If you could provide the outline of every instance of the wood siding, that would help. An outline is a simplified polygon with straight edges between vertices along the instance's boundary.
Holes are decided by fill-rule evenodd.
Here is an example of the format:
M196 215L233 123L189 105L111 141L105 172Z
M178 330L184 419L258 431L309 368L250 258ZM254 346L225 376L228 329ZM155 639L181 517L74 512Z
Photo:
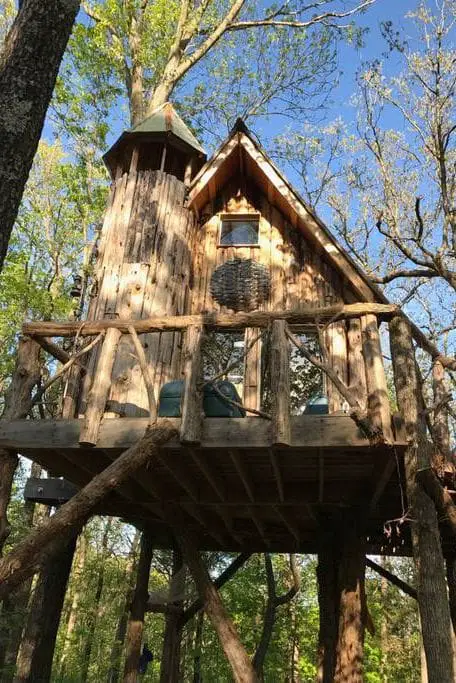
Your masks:
M322 251L303 236L256 186L244 178L235 175L216 195L214 187L211 200L201 212L198 219L185 206L185 185L172 175L142 168L133 150L129 168L119 171L113 183L101 237L95 289L89 308L88 319L113 318L144 318L154 315L180 315L212 311L229 312L213 299L210 292L211 276L217 267L235 257L250 258L262 264L269 270L271 281L271 297L260 306L260 310L298 309L303 306L321 306L358 300L349 281L341 276L328 261ZM114 364L105 417L139 417L148 415L147 393L131 338L123 334ZM343 321L335 321L326 326L323 335L326 357L341 379L356 390L359 402L367 403L367 387L363 356L360 320L352 320L349 325ZM182 334L177 331L143 334L141 340L153 375L156 397L164 382L182 377ZM221 217L226 214L257 215L259 222L259 245L219 247ZM259 408L261 377L261 341L257 341L246 360L244 376L244 402L248 408ZM71 384L74 399L66 405L77 405L76 414L84 415L88 395L96 377L102 347L98 346L89 357L87 372L78 390L78 383ZM326 382L330 413L344 410L344 401L330 382ZM259 334L257 330L247 329L245 335L247 345Z
M192 267L190 245L193 241L194 218L184 206L185 185L173 176L154 170L137 170L134 153L129 171L119 175L114 181L102 231L96 275L96 289L90 305L88 319L116 317L136 319L158 314L179 315L189 311ZM122 335L113 369L105 416L139 417L148 415L147 394L138 360L135 356L133 343L129 335ZM177 332L162 332L142 335L141 340L153 375L156 397L163 382L180 377L181 365L182 334ZM84 414L88 394L96 376L100 358L100 348L91 355L79 400L79 414Z
M234 258L249 258L261 263L268 268L271 280L271 297L259 308L263 310L298 309L302 306L323 306L341 302L356 301L356 296L347 280L343 279L327 261L282 214L254 185L235 177L201 211L200 226L195 230L193 284L190 313L200 313L206 311L229 312L210 296L210 277L218 266ZM346 323L340 320L329 325L324 334L325 345L329 361L341 379L348 384L349 380L349 353L355 359L361 352L361 338L355 335L348 335ZM241 246L219 247L219 240L221 216L226 214L259 216L259 240L257 246ZM244 399L246 406L259 408L260 356L260 341L249 355L245 368ZM327 390L330 412L342 411L344 402L338 391L328 381ZM357 375L360 402L367 403L366 383ZM246 329L246 345L255 333Z

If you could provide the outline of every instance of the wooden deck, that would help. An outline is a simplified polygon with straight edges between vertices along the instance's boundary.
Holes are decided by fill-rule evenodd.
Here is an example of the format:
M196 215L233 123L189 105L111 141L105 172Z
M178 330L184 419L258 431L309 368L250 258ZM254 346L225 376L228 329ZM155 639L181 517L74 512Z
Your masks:
M106 500L97 512L115 515L137 524L149 523L156 535L157 546L170 547L175 545L165 516L169 506L178 506L197 540L200 549L211 549L289 552L316 552L320 516L337 511L340 507L356 505L365 508L370 552L409 554L408 539L388 540L383 531L384 522L402 514L399 474L402 470L402 456L406 443L399 426L395 425L395 442L391 445L371 446L348 416L302 416L291 418L291 447L275 448L270 447L270 422L257 418L227 419L205 418L201 444L194 447L172 441L163 448L160 458L131 478ZM36 461L54 473L82 486L143 435L147 425L147 418L105 419L102 423L96 448L81 447L78 441L82 420L0 421L0 447L13 449ZM177 428L181 419L175 419Z

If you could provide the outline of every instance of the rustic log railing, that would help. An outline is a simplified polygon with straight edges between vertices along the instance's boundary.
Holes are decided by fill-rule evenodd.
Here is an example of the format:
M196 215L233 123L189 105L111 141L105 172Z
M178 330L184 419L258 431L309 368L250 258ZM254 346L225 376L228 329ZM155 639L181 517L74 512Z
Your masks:
M23 325L23 333L39 340L48 337L92 336L108 328L114 328L126 334L131 326L140 334L158 331L177 331L185 329L192 325L201 325L207 328L238 329L249 327L257 328L268 327L273 320L284 320L293 325L301 325L317 321L347 319L369 314L379 316L382 320L386 320L400 313L400 309L394 304L358 303L345 305L341 304L324 307L303 307L293 310L260 311L242 312L231 314L218 312L177 316L159 316L141 319L106 319L81 322L28 322Z
M299 310L227 314L211 313L195 315L159 317L139 320L126 320L114 319L80 323L27 323L23 329L51 353L59 346L50 341L50 337L87 336L104 333L104 340L93 373L92 386L88 396L79 441L84 445L96 445L100 426L109 396L112 372L121 335L131 335L148 393L152 390L152 380L142 353L139 335L157 331L185 331L183 339L183 367L184 387L180 436L181 442L187 444L199 444L202 436L203 412L202 340L206 330L223 330L258 329L271 332L269 359L271 378L271 414L247 407L247 411L271 420L271 447L291 445L290 409L290 339L306 358L320 370L350 408L350 415L372 442L392 443L394 438L377 321L388 319L399 311L395 305L363 303L316 308L306 307ZM319 332L320 344L324 344L323 332L337 321L351 321L347 326L347 339L351 339L346 356L346 376L326 348L322 349L322 359L317 359L311 355L290 331L313 323ZM217 388L215 378L204 381L211 383L216 392ZM156 407L149 400L149 410L155 413ZM245 356L250 352L252 345L247 345Z

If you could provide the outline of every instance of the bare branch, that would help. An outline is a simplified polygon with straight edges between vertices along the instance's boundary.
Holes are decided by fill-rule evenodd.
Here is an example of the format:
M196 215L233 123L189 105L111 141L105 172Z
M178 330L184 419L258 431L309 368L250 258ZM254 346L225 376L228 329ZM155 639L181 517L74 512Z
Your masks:
M305 21L281 20L269 17L262 19L236 22L229 25L226 30L231 31L243 30L251 28L266 27L279 27L302 28L306 28L319 23L323 23L330 19L339 19L348 17L358 13L374 3L376 0L366 0L354 8L345 12L327 12L317 15ZM276 12L277 17L280 12Z

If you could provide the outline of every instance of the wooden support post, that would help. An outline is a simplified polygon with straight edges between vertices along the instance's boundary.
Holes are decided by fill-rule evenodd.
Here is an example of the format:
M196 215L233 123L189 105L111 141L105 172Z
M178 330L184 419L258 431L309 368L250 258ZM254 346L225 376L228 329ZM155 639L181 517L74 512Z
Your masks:
M111 385L111 381L112 371L121 334L116 328L109 328L107 332L102 346L93 384L89 394L84 421L80 434L80 441L81 445L88 445L92 446L96 445L98 436L99 428L105 409L106 403Z
M334 683L363 683L363 656L364 636L367 613L365 590L365 552L366 540L358 514L347 512L344 516L340 531L341 535L341 551L338 572L339 619L338 626L338 638L336 650L336 666L334 678Z
M261 405L261 399L260 395L261 385L261 352L262 342L260 337L259 339L260 330L256 328L246 328L245 333L245 350L249 352L244 356L244 375L243 398L243 405L247 408L256 409L260 409Z
M194 543L173 511L169 511L175 534L182 551L184 559L190 570L204 605L204 609L218 635L221 646L230 665L235 683L257 683L258 679L245 649L240 640L235 627L223 604L218 592L210 578L208 572Z
M317 670L317 683L333 683L336 663L336 648L338 636L339 602L337 577L338 567L338 541L330 529L320 529L317 572L319 612L319 624Z
M160 683L179 683L180 662L182 631L180 627L183 611L183 596L185 585L185 573L183 569L182 555L178 549L173 552L173 564L170 591L172 606L176 608L166 614L160 672Z
M40 380L41 368L40 360L41 348L36 342L28 337L21 337L19 341L16 364L11 383L5 396L5 407L2 418L13 419L21 415L25 407L31 405L31 395L34 388ZM0 557L3 546L10 532L7 516L7 509L9 504L12 484L18 461L16 452L0 448Z
M181 424L180 439L182 443L197 443L201 442L202 428L203 408L202 403L203 393L201 388L202 376L202 355L201 351L202 337L203 330L201 326L193 325L186 330L184 345L184 377L185 381L182 411L182 419Z
M0 600L7 595L19 584L34 573L50 543L60 543L79 529L99 502L115 489L134 472L147 463L154 463L158 448L177 435L174 427L166 420L155 427L151 428L139 442L125 451L110 465L93 479L44 523L35 529L8 554L0 563Z
M415 600L417 600L417 591L399 578L389 571L384 567L366 557L365 563L367 568L368 567L386 579L404 593Z
M286 322L283 320L276 320L272 323L271 346L271 393L272 403L271 407L272 421L271 431L272 445L281 445L289 446L291 442L290 415L290 380L289 376L290 364L290 353L289 342L286 333Z
M251 556L251 553L240 553L226 568L217 578L214 582L214 588L219 589L222 587L236 574L239 569L241 569ZM185 610L181 618L181 628L183 628L204 606L201 596L199 597L188 607Z
M350 389L356 397L358 402L363 408L367 408L367 392L365 364L362 349L362 335L361 322L359 318L353 318L348 321L347 326L348 356L348 385Z
M363 357L364 356L368 396L368 409L371 420L375 427L381 430L386 442L391 442L394 440L392 430L388 391L383 361L376 315L369 314L361 317Z
M143 533L141 538L140 553L138 564L136 585L131 608L126 637L126 659L125 663L123 683L136 683L139 663L144 625L144 621L149 593L148 592L149 576L153 553L153 538L147 529Z
M437 517L433 502L416 480L417 470L430 468L426 434L418 404L419 387L410 324L401 316L397 316L390 321L390 342L397 401L405 426L409 443L404 456L407 498L410 511L413 550L417 574L417 588L423 641L430 683L449 683L454 680L453 672L452 629L448 602L444 563L442 554Z

